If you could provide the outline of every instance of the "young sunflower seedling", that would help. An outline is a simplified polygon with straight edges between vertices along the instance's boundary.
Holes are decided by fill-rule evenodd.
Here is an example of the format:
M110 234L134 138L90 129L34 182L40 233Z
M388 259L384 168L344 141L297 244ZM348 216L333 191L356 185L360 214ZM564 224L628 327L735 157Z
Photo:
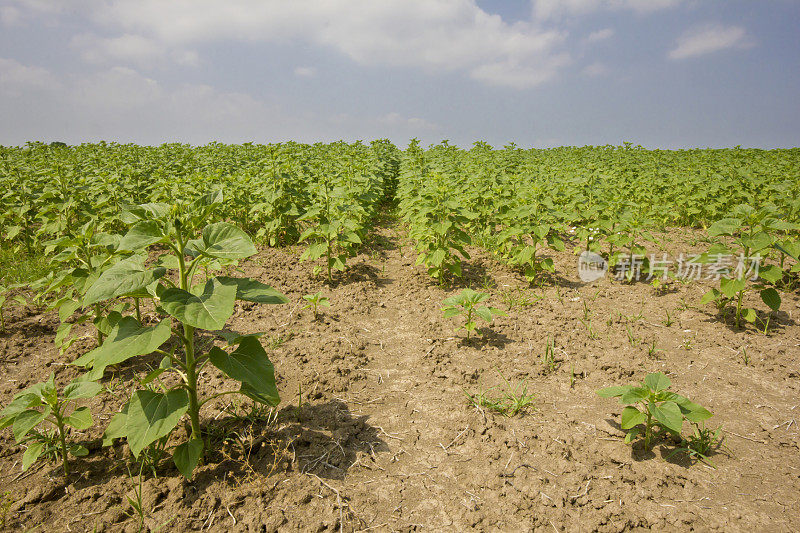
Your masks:
M465 329L467 333L467 339L469 339L471 332L475 331L477 327L476 316L487 322L491 323L493 316L506 316L506 313L499 309L493 307L481 306L480 304L489 298L489 294L477 292L471 289L467 288L460 293L443 300L444 307L442 309L445 318L449 318L461 315L465 315L465 322L455 330Z
M680 437L684 419L697 424L713 416L708 410L684 397L667 390L672 382L662 373L653 373L648 375L640 386L631 385L606 387L595 392L603 398L618 397L620 404L624 405L621 418L621 428L627 432L624 442L629 443L639 436L643 436L645 449L650 450L656 439L670 434Z
M330 307L330 301L328 297L322 296L321 291L314 294L303 295L302 298L309 303L302 308L304 309L313 308L314 318L316 321L319 315L318 310L319 307Z
M66 442L70 427L79 430L89 429L93 423L91 413L87 406L76 407L77 400L92 398L102 391L103 387L95 381L85 381L79 378L68 384L59 392L54 382L54 376L52 373L48 381L36 384L17 394L9 405L0 414L0 429L11 426L16 443L26 443L28 447L22 457L22 467L24 471L41 456L50 457L60 456L65 477L69 475L69 456L81 457L88 454L88 450L80 445ZM39 428L45 422L51 425L53 429Z

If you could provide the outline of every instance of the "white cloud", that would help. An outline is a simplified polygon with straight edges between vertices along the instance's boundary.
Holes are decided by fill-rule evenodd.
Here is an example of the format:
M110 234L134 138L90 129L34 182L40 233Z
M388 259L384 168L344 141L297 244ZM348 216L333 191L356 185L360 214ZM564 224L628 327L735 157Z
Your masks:
M155 39L135 34L124 34L118 37L106 38L89 33L77 35L71 39L70 46L79 51L81 58L88 63L101 65L126 63L145 68L166 65L168 61L187 66L196 66L199 62L199 58L196 52L191 50L175 49L171 50Z
M325 2L310 0L231 0L224 2L213 0L114 0L98 7L94 13L97 21L106 27L117 26L130 34L147 36L168 47L186 47L214 41L274 42L297 41L333 48L361 65L411 66L433 70L464 70L471 78L491 83L521 88L531 87L553 78L568 60L565 52L557 50L566 37L561 32L542 29L527 23L510 24L478 7L474 0L329 0Z
M532 0L532 5L534 18L540 20L556 19L568 16L585 15L604 10L629 10L643 14L677 6L685 0Z
M0 24L7 27L13 26L19 24L22 18L22 14L20 10L13 6L2 6L0 9Z
M378 118L379 123L393 126L410 127L417 130L435 130L439 128L439 126L422 118L416 117L407 118L396 112L391 112Z
M294 69L294 74L299 77L309 78L316 76L316 70L312 67L299 66Z
M281 101L269 102L243 93L221 91L205 84L183 84L169 86L128 67L114 66L90 75L67 75L60 79L43 69L0 58L0 128L0 145L19 145L28 140L58 140L73 143L107 140L153 144L175 141L202 144L216 140L231 142L291 140L302 142L332 141L340 139L348 132L349 140L391 137L401 143L414 136L424 137L440 127L420 116L407 117L395 112L379 115L352 116L347 114L325 115L310 111L290 112Z
M606 28L592 32L586 37L582 40L586 44L590 44L602 41L609 39L615 35L615 31L611 28Z
M0 92L11 95L15 95L24 92L59 86L58 82L48 70L39 67L23 65L12 59L0 58Z
M595 62L585 67L582 71L583 74L589 77L597 77L605 75L609 73L609 68L604 64L600 62Z
M755 45L754 41L742 26L725 26L716 24L690 29L678 38L675 47L668 53L668 57L676 60L699 56L731 48L742 49L749 48Z

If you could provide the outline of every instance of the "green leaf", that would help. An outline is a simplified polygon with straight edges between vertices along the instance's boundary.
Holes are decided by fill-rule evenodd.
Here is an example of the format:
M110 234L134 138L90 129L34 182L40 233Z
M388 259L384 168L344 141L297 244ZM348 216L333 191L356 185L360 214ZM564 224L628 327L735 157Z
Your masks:
M627 445L628 444L634 440L641 432L641 428L637 427L633 427L626 435L624 441Z
M220 281L223 285L234 285L236 288L236 299L263 304L281 304L288 303L289 299L280 292L270 286L253 279L247 278L238 278L219 276L216 279Z
M177 468L185 478L190 479L193 471L197 465L202 455L204 445L202 439L193 439L175 447L173 455L173 460Z
M93 397L103 390L103 386L94 381L79 380L75 380L64 387L63 394L64 400L74 400Z
M660 372L648 374L645 378L644 383L648 388L654 392L658 392L667 389L671 384L671 382L667 376Z
M675 403L671 401L667 401L657 405L651 401L648 405L648 409L650 413L664 428L680 434L682 426L683 418L679 406Z
M623 394L620 399L619 402L624 405L634 404L646 399L649 395L649 391L645 388L639 387L631 387L628 391Z
M202 238L190 241L187 245L187 251L189 255L196 256L201 253L211 257L222 259L242 259L254 255L257 251L248 235L241 229L227 222L218 222L207 226L203 229Z
M74 410L69 416L64 419L65 424L69 425L78 430L82 430L87 429L92 426L93 421L89 407L83 406Z
M718 297L722 295L719 291L715 289L711 289L704 294L700 301L700 305L704 305L713 301L717 300Z
M759 231L751 237L749 236L742 236L740 240L742 244L750 249L750 252L754 254L759 251L772 245L773 240L770 235L763 231Z
M745 308L741 310L741 317L745 319L748 323L754 323L757 317L755 310L751 308Z
M85 447L81 445L74 444L69 447L68 452L75 457L83 457L89 455L89 450Z
M144 267L144 259L141 255L122 260L101 274L97 281L90 287L85 296L83 302L84 307L109 299L139 292L152 283L165 275L167 269L163 268L148 269Z
M491 311L486 307L479 307L474 309L475 314L487 322L491 322L492 318Z
M595 392L601 397L608 398L622 396L634 387L629 385L624 386L613 386L600 389Z
M37 410L33 409L26 410L18 414L14 419L12 430L13 435L17 443L21 442L24 436L32 429L47 418L51 411L50 407L45 407L41 412Z
M720 281L720 287L722 292L727 298L731 298L735 297L737 293L745 289L746 285L746 280L742 278L743 279L738 279L722 278Z
M73 365L93 368L86 377L92 381L101 378L106 367L114 364L118 364L134 356L150 354L170 338L171 334L170 320L162 320L158 325L149 327L142 327L134 317L123 317L110 334L103 344L74 361Z
M461 314L462 312L463 311L459 308L455 307L449 307L451 308L446 308L443 310L444 312L443 316L445 319L453 317Z
M217 347L213 347L209 353L209 358L212 364L221 370L230 377L248 385L249 389L266 399L269 405L277 405L280 401L274 375L274 367L258 339L253 337L245 337L237 348L230 354Z
M740 228L742 224L740 220L735 218L725 218L717 221L710 226L707 232L709 236L732 235Z
M692 422L700 422L711 417L712 413L705 408L691 401L684 397L674 393L666 393L664 399L672 401L678 405L683 415Z
M771 283L775 283L783 278L784 274L783 270L779 267L775 265L768 265L766 266L760 266L758 273L759 277Z
M112 446L114 438L115 439L126 437L126 430L128 405L126 404L121 411L113 416L102 437L102 446Z
M187 325L208 330L219 330L223 328L227 320L233 313L237 290L237 285L224 285L217 278L213 278L204 285L201 295L195 295L187 291L177 288L168 288L161 295L161 306L165 312Z
M635 426L646 422L646 415L633 406L628 406L623 409L621 417L621 429L626 430L630 429Z
M25 471L29 466L35 462L44 451L45 443L43 442L35 441L30 443L28 447L24 453L22 459L22 470Z
M762 300L771 310L776 312L780 309L781 303L781 298L777 290L770 288L763 289L760 293Z
M141 221L132 226L126 234L122 237L117 248L118 250L131 251L135 251L146 247L162 240L164 235L160 226L156 221L148 220L150 221Z
M139 390L134 392L128 405L128 412L126 418L125 433L132 453L137 459L140 452L150 444L171 432L188 409L189 400L186 391L181 388L164 393L158 393L145 390Z

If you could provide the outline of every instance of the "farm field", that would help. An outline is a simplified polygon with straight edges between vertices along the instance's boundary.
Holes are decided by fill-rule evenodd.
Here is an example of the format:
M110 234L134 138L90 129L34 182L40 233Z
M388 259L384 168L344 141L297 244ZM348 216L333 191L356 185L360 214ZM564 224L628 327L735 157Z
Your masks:
M446 144L399 149L386 141L367 143L137 147L111 144L1 148L3 331L0 335L1 493L0 521L6 530L105 531L418 531L422 530L587 531L794 531L800 528L800 301L797 258L800 215L800 150L647 150L632 146L526 150L477 144L469 151ZM671 396L636 415L598 389L639 383L656 372L691 403ZM60 399L72 397L80 407L64 426L45 424L46 382L52 374ZM442 310L467 288L488 295L473 320ZM581 252L596 253L609 272L588 283L578 275ZM692 428L722 429L705 435L711 447L698 451ZM651 440L644 434L651 422L659 429Z

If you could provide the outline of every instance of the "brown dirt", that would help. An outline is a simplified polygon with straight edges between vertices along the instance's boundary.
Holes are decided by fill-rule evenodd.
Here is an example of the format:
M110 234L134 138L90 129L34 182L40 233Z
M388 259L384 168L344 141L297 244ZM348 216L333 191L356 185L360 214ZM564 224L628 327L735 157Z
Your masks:
M675 531L800 531L800 455L797 420L800 416L800 297L789 292L768 336L751 327L737 332L699 302L707 283L677 284L660 293L646 283L625 284L607 279L590 284L578 283L575 255L555 254L558 276L532 289L518 273L478 251L466 268L466 280L475 288L487 287L495 306L507 310L506 298L526 296L532 304L515 306L468 343L441 314L441 301L461 287L444 289L431 282L400 230L390 225L378 229L365 253L351 260L350 273L331 287L311 275L312 264L298 262L301 248L266 249L243 266L244 273L282 290L294 302L283 306L240 305L228 326L239 332L266 331L263 339L275 364L283 402L274 422L244 418L247 405L217 403L205 411L204 423L218 447L188 483L167 460L155 476L145 469L142 492L149 530L270 531L417 531L421 530L582 531L664 530ZM129 453L123 445L101 450L98 429L79 436L92 443L90 456L74 461L74 473L66 483L55 465L41 462L20 473L21 450L6 429L0 437L0 474L8 510L5 525L7 530L68 531L138 531L137 521L126 514L139 472L127 472ZM712 426L724 425L727 448L711 457L716 469L669 454L673 447L662 443L649 452L623 444L617 403L594 394L599 387L636 382L654 370L669 374L674 389L713 411ZM9 332L0 338L0 404L5 404L15 392L54 373L62 384L79 373L65 363L93 345L89 337L61 356L53 343L58 316L31 309L10 309ZM504 385L500 374L513 383L526 379L536 407L512 418L469 406L464 395ZM95 418L106 422L121 405L146 361L121 367L115 380L105 379L112 392L91 404ZM302 295L322 290L333 303L317 320L299 303ZM668 252L691 249L692 234L672 232L665 240ZM206 391L235 386L214 370L206 371ZM556 368L548 372L541 361L549 339L555 344ZM585 302L596 338L583 323ZM674 323L665 326L667 311Z

